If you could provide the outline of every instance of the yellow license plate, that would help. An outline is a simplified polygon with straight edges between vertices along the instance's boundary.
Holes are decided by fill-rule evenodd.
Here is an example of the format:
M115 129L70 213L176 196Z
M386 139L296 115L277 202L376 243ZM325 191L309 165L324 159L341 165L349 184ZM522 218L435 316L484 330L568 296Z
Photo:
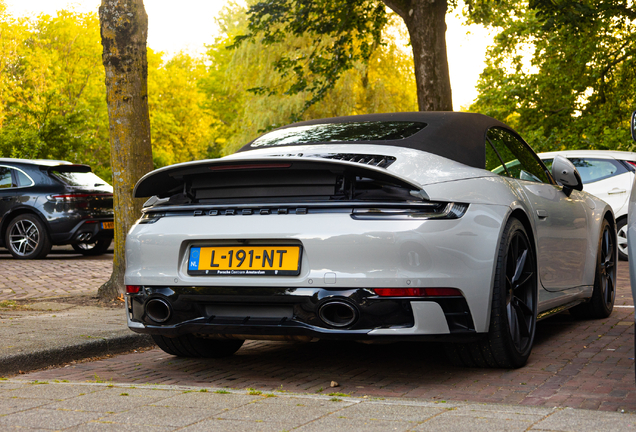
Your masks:
M300 274L300 263L302 250L301 246L286 246L192 246L189 252L188 275L230 276L294 276Z
M102 229L114 229L114 222L110 221L111 222L102 222Z

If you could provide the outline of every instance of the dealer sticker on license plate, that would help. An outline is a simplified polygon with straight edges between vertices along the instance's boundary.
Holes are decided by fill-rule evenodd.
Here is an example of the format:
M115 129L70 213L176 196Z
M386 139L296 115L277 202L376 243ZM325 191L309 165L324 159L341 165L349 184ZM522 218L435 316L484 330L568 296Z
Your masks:
M194 246L189 249L188 275L227 276L294 276L300 274L300 263L302 250L301 246L278 245L274 246Z
M114 229L114 222L110 221L108 222L102 222L102 229Z

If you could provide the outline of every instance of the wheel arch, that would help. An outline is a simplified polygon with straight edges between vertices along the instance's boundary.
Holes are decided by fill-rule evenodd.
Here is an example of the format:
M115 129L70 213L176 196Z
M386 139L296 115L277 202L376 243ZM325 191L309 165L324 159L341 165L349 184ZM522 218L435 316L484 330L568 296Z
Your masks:
M514 218L520 221L529 237L529 239L534 251L535 264L538 271L538 260L536 238L533 226L529 217L523 206L519 205L515 207L511 207L505 218L503 218L500 231L497 242L497 251L498 251L503 237L504 231L511 218ZM491 280L489 290L489 296L488 305L492 303L493 292L497 262L497 257L494 257ZM489 324L490 322L491 308L489 307L487 311L486 320ZM538 278L539 282L536 290L539 291L540 278ZM488 323L488 329L485 331L490 331Z
M48 221L43 217L41 213L34 209L24 207L26 208L19 208L12 211L8 214L4 216L0 222L0 244L6 247L6 241L5 237L8 226L16 217L24 214L28 214L36 216L43 224L46 229L46 235L50 237L50 227Z

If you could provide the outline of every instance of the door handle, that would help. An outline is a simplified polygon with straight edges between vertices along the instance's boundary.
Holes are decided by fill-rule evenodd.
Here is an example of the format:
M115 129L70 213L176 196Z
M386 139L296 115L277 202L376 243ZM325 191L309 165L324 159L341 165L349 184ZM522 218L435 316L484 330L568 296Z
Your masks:
M546 210L541 209L536 211L537 215L539 218L540 219L544 219L548 217L548 214Z
M610 191L609 190L608 195L622 194L627 192L625 191L627 190L620 189L614 189Z
M14 198L11 196L3 196L2 199L2 201L10 201Z

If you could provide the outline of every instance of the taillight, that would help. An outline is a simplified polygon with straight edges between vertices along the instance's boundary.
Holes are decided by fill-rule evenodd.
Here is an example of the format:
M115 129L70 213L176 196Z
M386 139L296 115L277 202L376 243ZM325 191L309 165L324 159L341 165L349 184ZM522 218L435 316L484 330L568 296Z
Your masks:
M461 291L455 288L374 288L373 290L378 296L385 297L410 297L455 296L462 296Z
M131 294L137 294L141 290L141 286L133 285L126 285L126 293Z
M84 201L90 198L112 198L113 194L63 194L59 195L51 195L47 197L50 200L63 201L67 202Z
M626 162L630 165L636 170L636 162L632 161L624 161Z

